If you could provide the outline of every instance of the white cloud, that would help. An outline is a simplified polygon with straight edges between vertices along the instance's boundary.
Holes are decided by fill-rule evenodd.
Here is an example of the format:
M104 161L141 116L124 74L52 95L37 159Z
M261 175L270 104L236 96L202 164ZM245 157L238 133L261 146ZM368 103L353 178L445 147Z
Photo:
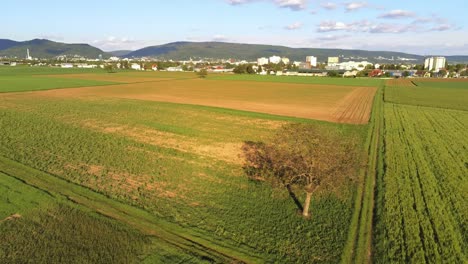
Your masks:
M378 18L391 19L398 19L415 17L415 15L414 13L410 11L397 9L398 10L392 10L386 13L379 15Z
M453 29L453 26L449 24L442 24L435 26L430 29L430 31L445 31Z
M416 26L412 25L392 24L381 23L371 27L369 31L371 33L402 33L412 31L417 31L418 29Z
M267 2L271 2L278 6L282 8L288 8L295 11L302 10L306 9L308 0L263 0ZM258 2L262 1L262 0L226 0L227 3L231 5L240 5L254 2Z
M216 34L218 35L214 35L212 38L213 41L224 42L230 40L227 37L221 34Z
M145 46L145 42L139 41L134 40L126 37L120 37L110 36L106 38L101 40L92 40L91 44L100 48L106 51L110 51L124 49L128 49L132 50L140 48L144 46Z
M337 8L339 6L335 3L331 2L325 2L327 3L323 3L322 2L321 7L328 10L333 10Z
M361 20L363 21L357 21L349 23L347 23L336 21L322 21L319 25L317 29L318 32L326 32L337 31L358 32L365 32L369 30L371 24L370 22L366 20Z
M345 8L347 12L355 11L357 10L368 6L368 3L363 1L359 2L351 2L345 3Z
M294 23L289 25L285 27L285 29L290 30L295 30L299 29L304 25L300 22L296 22Z
M335 41L349 37L351 35L324 35L326 36L317 37L317 40L324 41Z

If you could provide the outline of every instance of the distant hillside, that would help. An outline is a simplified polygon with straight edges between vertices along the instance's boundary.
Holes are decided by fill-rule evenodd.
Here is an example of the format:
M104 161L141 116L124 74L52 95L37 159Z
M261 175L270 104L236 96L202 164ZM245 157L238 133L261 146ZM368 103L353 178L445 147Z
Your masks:
M398 63L402 62L417 63L422 63L425 57L423 56L398 52L384 51L350 50L341 49L305 48L293 48L282 46L217 42L175 42L162 45L152 46L146 47L135 51L125 50L120 50L109 52L105 52L88 44L69 44L51 41L44 39L35 39L28 41L21 42L5 39L0 39L0 57L4 56L9 57L25 58L26 54L26 49L29 48L31 56L37 58L52 58L63 55L71 56L76 55L88 58L97 58L101 53L105 59L111 56L127 57L129 58L150 57L160 59L187 60L191 58L196 59L204 58L221 59L233 58L233 59L253 61L261 57L269 57L275 55L287 57L293 61L305 61L305 56L316 56L320 62L326 62L328 57L339 56L341 61L347 61L352 60L356 61L367 60L371 62L388 63ZM460 56L445 56L449 63L468 63L468 56L462 55Z
M18 44L19 42L7 39L0 39L0 51L3 50L10 48Z
M0 47L5 47L4 49L0 48L0 56L25 58L26 54L26 49L29 49L31 56L37 58L52 58L63 55L72 56L76 55L88 58L97 58L101 53L104 57L108 57L108 54L99 49L88 44L69 44L51 41L44 39L33 39L33 40L21 42L17 42L8 40L0 40Z
M147 47L130 53L125 56L130 57L155 57L180 60L192 58L228 58L254 60L260 57L267 57L275 55L289 57L291 60L304 61L306 56L317 56L319 61L326 61L328 56L340 56L345 60L362 60L366 58L371 61L390 62L383 58L391 59L392 57L396 60L399 58L414 59L418 62L423 61L423 56L409 54L397 52L356 50L330 49L304 48L292 48L280 46L249 44L226 43L220 42L175 42L162 45Z
M121 57L123 57L127 55L133 51L131 50L115 50L117 51L113 51L107 52L110 54L114 56Z

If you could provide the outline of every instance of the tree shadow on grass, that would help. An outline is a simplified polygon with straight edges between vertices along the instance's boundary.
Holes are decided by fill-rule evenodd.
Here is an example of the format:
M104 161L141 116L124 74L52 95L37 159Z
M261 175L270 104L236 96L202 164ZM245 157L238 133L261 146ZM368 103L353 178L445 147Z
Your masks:
M249 180L256 182L262 182L268 179L273 181L273 186L281 186L286 188L290 197L294 202L298 209L302 212L304 207L295 194L293 189L290 184L286 184L268 176L268 169L271 165L271 162L265 154L265 148L267 147L264 142L245 141L242 147L242 152L245 158L245 162L243 166L244 173L249 177Z

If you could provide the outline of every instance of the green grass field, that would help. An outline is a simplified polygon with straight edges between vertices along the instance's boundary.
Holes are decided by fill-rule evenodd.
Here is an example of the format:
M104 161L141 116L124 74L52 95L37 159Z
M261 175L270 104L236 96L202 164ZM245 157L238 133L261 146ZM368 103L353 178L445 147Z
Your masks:
M10 159L89 188L120 201L140 207L165 220L195 231L202 237L216 241L225 247L250 252L262 252L259 257L273 261L303 262L315 257L320 258L325 262L338 262L347 237L353 205L354 186L349 186L343 197L330 196L315 200L312 209L312 221L305 221L294 213L296 208L285 190L276 190L267 185L249 182L238 163L240 144L246 140L265 140L282 124L293 121L311 123L331 129L339 129L349 133L365 134L366 126L343 125L207 107L129 100L108 99L90 101L70 99L37 99L24 96L4 100L10 108L1 110L0 126L7 128L0 140L0 152Z
M37 96L33 93L2 93L0 104L0 145L1 199L9 202L1 208L1 217L5 218L17 213L22 217L1 222L0 227L11 235L13 231L21 234L14 243L0 243L0 256L9 261L18 261L30 257L46 259L51 255L39 255L50 236L58 238L49 243L53 256L63 256L63 252L74 245L69 237L77 236L90 241L95 241L94 235L109 236L97 248L115 247L123 251L111 261L118 262L133 261L173 263L233 262L240 261L249 263L274 262L299 262L336 263L340 261L343 249L348 242L357 184L353 183L343 188L339 196L331 194L315 197L311 208L312 219L306 220L296 214L297 208L285 189L273 188L268 184L250 181L243 171L240 147L244 141L267 141L281 125L293 122L306 123L329 130L340 130L346 135L358 135L363 142L367 134L368 125L349 125L214 107L105 97L85 98ZM129 79L145 77L184 79L193 77L186 74L121 72L115 74ZM14 84L38 79L45 80L49 89L63 78L19 74L0 78L15 80ZM49 214L64 219L81 219L86 224L74 230L60 229L60 223L46 220ZM109 256L95 253L84 242L85 251L72 254L77 258L84 254L91 260L108 260ZM28 235L37 228L49 229L39 239L37 250L32 250ZM84 236L87 226L103 231ZM25 249L20 256L11 254L18 246ZM296 190L301 201L303 193ZM123 235L122 239L113 239L117 235ZM67 76L72 83L78 80ZM67 260L74 262L74 257Z
M249 75L245 74L241 75L233 74L213 74L209 75L208 79L219 80L244 81L274 82L281 83L296 83L305 84L328 85L333 85L356 86L364 86L377 87L384 81L380 79L364 78L333 78L315 77L293 76L283 76L267 75L263 76L259 75Z
M111 74L98 70L87 70L80 76L62 74L78 74L82 69L70 69L13 67L0 69L0 191L0 263L22 263L34 258L37 262L180 263L371 263L465 263L467 258L467 216L468 208L466 191L468 128L466 82L423 79L389 81L384 87L383 80L239 75L210 75L206 82L218 83L210 80L225 80L233 90L239 81L298 83L314 85L380 86L375 99L370 123L366 125L349 125L216 107L165 102L149 101L142 97L116 98L117 94L137 83L142 84L134 92L168 88L157 81L185 80L195 78L194 73L146 72L125 71ZM311 208L312 219L306 220L296 214L297 208L285 189L275 188L266 183L249 180L242 168L241 145L246 141L266 141L282 126L291 123L304 123L331 131L340 130L346 137L358 135L361 141L363 155L367 155L359 172L359 180L342 188L339 195L325 194L314 197ZM46 93L7 93L14 91L53 89L113 84L112 78L121 83L113 89L86 96L50 96ZM303 193L296 190L299 199L303 201Z
M385 88L384 121L383 141L380 147L381 158L377 176L375 221L374 234L374 263L465 263L467 259L467 220L468 204L466 175L468 175L467 158L467 142L468 119L466 90L461 83L444 82L438 81L417 81L418 86L389 85Z
M38 76L24 76L20 77L4 76L0 76L0 93L11 92L18 92L31 91L44 90L57 89L79 87L84 87L116 84L118 83L113 82L90 80L85 80L65 78L61 78Z
M393 103L424 106L443 108L450 109L468 110L468 81L453 82L427 81L423 81L416 80L415 82L419 86L402 86L404 85L396 86L397 85L388 86L385 92L385 101Z

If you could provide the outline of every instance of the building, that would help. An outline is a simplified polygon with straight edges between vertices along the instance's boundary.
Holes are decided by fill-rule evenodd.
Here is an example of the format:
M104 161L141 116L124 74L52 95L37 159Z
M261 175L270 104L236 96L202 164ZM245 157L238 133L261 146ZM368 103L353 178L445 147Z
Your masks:
M166 70L170 72L182 72L183 70L182 66L178 66L176 67L168 67Z
M141 65L137 63L132 63L130 67L132 69L137 70L141 70Z
M328 57L328 60L327 65L330 66L336 66L339 62L339 57Z
M275 64L279 64L281 61L281 57L274 55L276 56L272 56L269 58L269 62Z
M63 63L59 66L61 66L61 68L73 68L73 64L69 63Z
M281 61L286 65L288 65L290 62L289 58L284 57L280 59L282 60Z
M306 56L306 64L307 62L310 66L311 67L317 67L317 57L313 56Z
M444 57L429 57L431 58L426 58L425 61L424 66L426 70L437 72L440 70L445 68L446 62L446 58Z
M32 60L33 59L31 55L30 57L30 53L28 48L27 50L26 60L27 59L28 60Z
M257 61L257 65L265 65L269 63L269 62L268 58L262 57L263 58L258 58Z

